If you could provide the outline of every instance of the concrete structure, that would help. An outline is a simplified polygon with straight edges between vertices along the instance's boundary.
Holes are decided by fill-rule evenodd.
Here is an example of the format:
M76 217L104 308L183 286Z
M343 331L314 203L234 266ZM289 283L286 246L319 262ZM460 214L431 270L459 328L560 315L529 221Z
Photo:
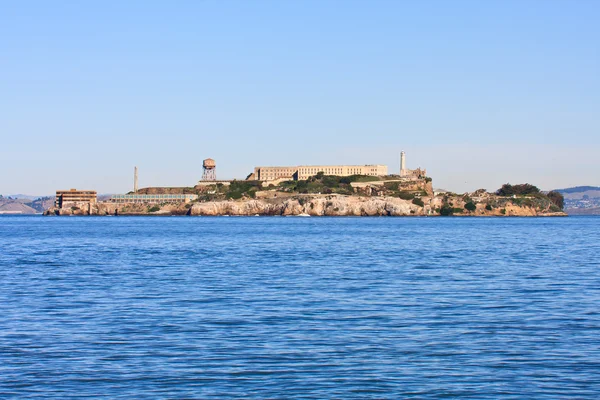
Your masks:
M400 174L402 175L402 171L405 171L406 169L406 162L405 153L403 150L401 153L401 161L400 166L401 164L401 170Z
M115 195L111 197L110 201L114 203L139 203L150 204L173 203L188 203L198 198L198 196L194 194L125 194L121 195Z
M137 193L138 191L138 170L137 166L135 167L134 168L134 193Z
M248 176L247 180L251 180L270 181L279 179L304 180L321 172L327 175L346 176L357 175L380 176L387 175L387 166L383 165L317 165L315 166L298 166L276 167L255 167L253 173Z
M68 205L77 206L88 204L95 204L97 201L97 191L79 191L75 189L71 189L67 191L63 190L56 191L55 206L58 208L62 208Z
M400 160L400 178L416 179L424 177L427 175L427 170L419 168L412 170L406 168L406 154L402 150Z
M205 181L216 181L216 163L214 159L205 159L203 162L203 173L202 180Z

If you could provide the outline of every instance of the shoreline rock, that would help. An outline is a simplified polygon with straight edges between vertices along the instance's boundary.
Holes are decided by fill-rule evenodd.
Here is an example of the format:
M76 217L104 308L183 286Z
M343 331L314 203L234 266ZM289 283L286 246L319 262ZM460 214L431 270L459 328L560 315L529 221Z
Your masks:
M377 197L334 195L297 195L289 197L262 199L253 199L201 202L190 204L160 204L160 210L151 213L148 204L123 204L108 202L100 202L90 207L59 209L51 208L43 214L48 215L151 215L230 216L296 216L300 215L319 216L441 216L440 208L449 201L447 197L438 196L422 198L423 206L395 197ZM489 210L483 202L477 204L475 210L467 211L464 203L459 196L451 199L451 203L456 211L453 216L461 217L490 216L508 217L515 216L546 217L568 216L565 212L560 212L513 204L510 199L504 198L502 204Z

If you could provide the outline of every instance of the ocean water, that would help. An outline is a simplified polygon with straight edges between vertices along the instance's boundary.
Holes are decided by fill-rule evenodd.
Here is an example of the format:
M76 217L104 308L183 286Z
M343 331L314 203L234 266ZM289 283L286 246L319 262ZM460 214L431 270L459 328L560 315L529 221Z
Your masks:
M539 218L373 218L197 217L46 217L0 216L0 398L247 399L397 399L401 398L522 399L600 399L600 217Z

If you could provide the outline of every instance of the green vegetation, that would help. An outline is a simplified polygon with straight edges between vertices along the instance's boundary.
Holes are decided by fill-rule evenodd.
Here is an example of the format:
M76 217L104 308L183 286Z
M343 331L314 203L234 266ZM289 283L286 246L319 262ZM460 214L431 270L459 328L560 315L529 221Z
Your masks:
M550 191L547 195L547 196L553 204L557 207L559 211L564 209L564 197L560 192L556 191Z
M535 200L536 199L527 197L528 198L519 197L521 198L518 198L512 199L512 203L519 206L520 207L535 207Z
M440 215L446 216L454 214L454 209L450 206L448 204L444 204L440 210Z
M464 212L464 209L462 208L457 207L453 207L451 203L444 203L442 207L439 210L440 215L445 216L451 216L455 214L460 214ZM438 211L437 208L436 211Z
M424 203L420 198L414 198L412 201L412 203L420 207L424 207L425 204Z
M315 193L329 194L333 193L349 195L354 194L354 189L351 185L352 182L366 182L379 180L379 177L355 175L344 177L330 175L326 175L320 172L306 180L290 181L284 181L279 184L279 189L288 192L297 192L302 194Z
M549 211L554 212L559 212L563 210L557 206L558 205L553 204L549 207Z
M470 201L465 204L464 208L469 211L472 212L476 210L476 205L471 201Z
M397 192L397 197L398 197L404 200L411 200L415 199L415 194L408 191L401 190Z
M502 186L501 188L496 191L496 194L500 196L525 195L532 195L540 193L540 191L537 187L527 183L525 184L512 185L508 183Z
M445 216L449 216L453 215L454 211L454 209L450 206L448 204L444 204L440 209L439 211L440 215Z
M148 212L155 212L160 211L160 206L156 205L151 207L148 209Z
M261 190L261 183L258 181L241 181L233 180L230 184L226 189L226 198L231 199L240 199L243 197L249 197L254 198L257 191Z
M486 204L485 209L488 211L492 211L493 209L493 208L490 204Z
M494 205L503 208L508 202L520 207L528 207L540 211L560 212L564 207L564 197L559 191L552 191L546 194L542 193L537 187L530 184L511 185L507 183L495 192L498 196L511 197ZM506 208L501 209L502 214L506 214Z

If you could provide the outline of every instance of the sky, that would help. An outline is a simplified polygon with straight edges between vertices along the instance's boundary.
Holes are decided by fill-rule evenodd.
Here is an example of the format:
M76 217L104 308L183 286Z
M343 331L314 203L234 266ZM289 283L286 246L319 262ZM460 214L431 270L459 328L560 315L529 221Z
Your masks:
M104 194L132 191L134 166L138 166L140 186L192 186L202 177L202 159L215 158L218 179L244 179L257 165L387 164L391 174L399 169L400 150L406 151L408 168L425 167L435 187L462 193L480 188L495 190L504 183L532 183L545 190L580 185L600 185L600 2L595 0L442 1L262 0L148 1L0 1L0 194L48 195L59 189L92 189Z

